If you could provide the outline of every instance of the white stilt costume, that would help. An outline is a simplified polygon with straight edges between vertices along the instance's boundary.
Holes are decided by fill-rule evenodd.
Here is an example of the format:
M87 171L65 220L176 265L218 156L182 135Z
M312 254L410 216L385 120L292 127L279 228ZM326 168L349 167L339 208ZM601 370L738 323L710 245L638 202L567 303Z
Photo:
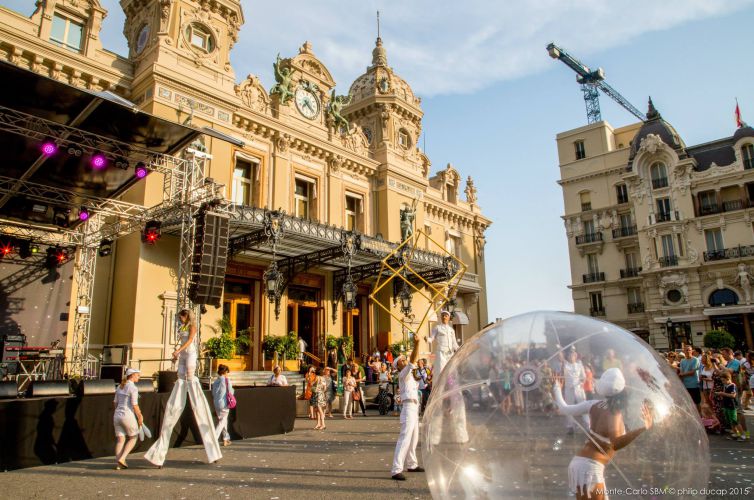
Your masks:
M432 347L435 358L432 367L433 379L438 380L444 367L459 347L455 334L455 331L451 324L440 323L433 328L427 340ZM462 396L458 392L458 397L444 402L444 409L443 413L448 414L453 413L452 418L451 434L447 437L446 441L464 443L468 441L468 435L466 427L466 420L465 407ZM430 444L438 444L441 439L443 428L443 416L437 415L430 430ZM446 390L450 388L456 381L448 380L446 384ZM450 314L444 311L440 315Z
M570 405L580 403L586 401L586 397L583 384L586 379L585 371L582 363L578 361L573 362L563 361L563 373L564 381L563 396L566 403ZM574 418L568 415L566 425L568 429L573 429L576 425ZM587 411L582 417L585 428L588 429L590 425L589 415Z
M175 425L181 417L186 404L187 394L192 406L195 418L207 456L208 462L212 463L223 457L215 435L215 429L211 412L198 380L195 376L195 372L197 364L197 346L193 342L189 347L179 353L178 362L178 378L166 406L159 438L146 453L144 458L156 465L161 466L164 462L170 443L171 434ZM181 343L185 344L189 338L188 326L183 326L180 331Z
M413 370L417 367L408 361L398 375L402 408L400 417L401 429L395 450L391 471L391 475L401 474L404 470L419 467L416 452L419 435L419 403L418 384L413 375ZM396 370L399 357L393 364Z

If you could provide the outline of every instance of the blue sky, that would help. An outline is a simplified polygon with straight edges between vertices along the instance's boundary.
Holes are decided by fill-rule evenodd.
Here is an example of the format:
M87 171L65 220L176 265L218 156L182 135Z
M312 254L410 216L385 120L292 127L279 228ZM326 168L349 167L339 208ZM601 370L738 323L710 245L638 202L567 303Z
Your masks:
M588 65L604 67L609 83L643 111L649 94L665 119L672 123L689 146L733 134L734 97L738 98L745 120L754 123L754 67L749 56L754 13L753 0L603 0L469 1L461 2L420 0L412 1L289 0L283 10L274 3L243 0L245 23L232 57L238 81L253 72L269 87L273 81L271 65L279 51L283 57L294 55L304 40L312 41L314 52L333 73L341 93L346 93L351 82L370 64L375 35L374 11L381 10L383 40L388 52L388 62L423 98L426 151L433 163L433 172L451 162L462 174L474 177L483 212L495 222L489 231L486 252L490 319L538 309L572 310L567 242L561 218L563 207L555 142L556 133L586 124L583 100L573 73L565 65L548 57L544 45L554 40ZM109 13L101 33L105 47L121 54L128 53L122 31L124 17L116 0L100 0ZM633 117L602 95L602 116L615 127L631 123ZM29 14L33 8L31 0L0 0L1 5Z

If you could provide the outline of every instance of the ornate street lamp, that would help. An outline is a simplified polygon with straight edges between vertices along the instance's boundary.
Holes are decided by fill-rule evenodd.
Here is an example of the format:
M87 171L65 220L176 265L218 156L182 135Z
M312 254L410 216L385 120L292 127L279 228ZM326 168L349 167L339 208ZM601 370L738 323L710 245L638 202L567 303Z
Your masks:
M263 276L263 278L265 285L265 290L270 303L275 303L275 309L276 319L279 315L279 308L281 291L279 286L281 278L281 274L278 269L276 261L272 261Z
M342 286L342 290L344 301L344 305L347 310L353 310L356 306L356 292L357 290L355 285L350 274L347 274L344 282Z
M675 340L672 336L672 333L674 325L672 319L668 317L666 324L666 331L670 348L671 349L675 349Z
M411 308L412 296L409 289L408 284L404 283L399 295L401 306L401 313L406 316L410 315L412 310Z

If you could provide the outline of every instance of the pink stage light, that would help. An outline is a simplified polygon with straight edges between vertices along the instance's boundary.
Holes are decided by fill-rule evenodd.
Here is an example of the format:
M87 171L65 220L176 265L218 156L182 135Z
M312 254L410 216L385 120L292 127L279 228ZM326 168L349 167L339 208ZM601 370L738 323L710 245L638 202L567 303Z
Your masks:
M41 147L41 152L46 156L50 156L54 155L57 151L57 146L54 142L50 141L46 141Z
M89 219L90 215L87 209L82 207L79 212L79 218L81 221L85 221Z
M148 174L148 170L144 164L143 163L139 163L135 168L135 175L137 179L141 179L145 178Z
M101 169L105 167L106 165L106 159L104 155L99 154L92 156L91 163L92 167L96 169Z

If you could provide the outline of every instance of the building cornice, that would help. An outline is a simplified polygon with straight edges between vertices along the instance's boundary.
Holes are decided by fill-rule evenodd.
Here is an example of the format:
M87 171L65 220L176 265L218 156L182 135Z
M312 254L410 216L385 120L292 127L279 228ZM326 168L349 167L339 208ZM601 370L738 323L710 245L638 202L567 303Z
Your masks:
M618 167L613 167L588 173L573 177L558 180L557 183L562 186L568 184L579 182L593 178L607 176L613 174L620 174L625 173L627 167L623 166Z

